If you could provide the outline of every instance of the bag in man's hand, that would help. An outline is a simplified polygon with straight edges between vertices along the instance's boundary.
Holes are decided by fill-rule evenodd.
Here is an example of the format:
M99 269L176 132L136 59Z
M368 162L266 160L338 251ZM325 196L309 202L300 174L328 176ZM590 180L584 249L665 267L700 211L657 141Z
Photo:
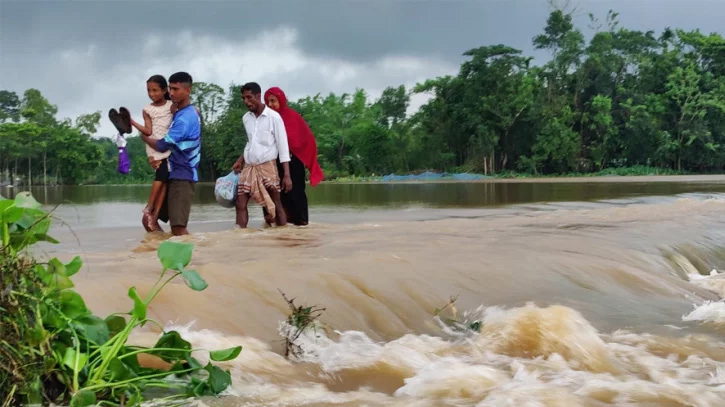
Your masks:
M239 175L233 171L227 175L216 180L215 189L215 196L217 203L226 208L231 208L235 206L238 192L237 190L238 186Z

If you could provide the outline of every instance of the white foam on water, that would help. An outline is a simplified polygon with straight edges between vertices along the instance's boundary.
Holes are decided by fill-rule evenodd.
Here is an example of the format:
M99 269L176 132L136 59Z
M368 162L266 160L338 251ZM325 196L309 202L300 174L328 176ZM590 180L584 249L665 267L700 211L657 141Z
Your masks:
M717 294L723 300L717 301L706 301L700 304L695 304L694 310L682 317L683 321L697 321L714 324L725 324L725 273L722 273L715 269L711 270L710 275L702 275L691 265L692 271L689 270L687 275L690 282L700 287L704 288ZM679 260L677 264L689 264L689 262L685 263Z
M601 335L577 310L562 306L540 307L529 305L508 309L493 307L482 309L483 326L480 334L446 339L427 335L406 335L388 342L376 342L361 331L332 332L329 338L324 330L304 333L298 343L304 350L296 361L288 361L259 340L245 337L228 337L210 330L193 330L188 326L174 327L196 347L213 349L244 345L239 359L221 364L232 371L233 387L219 400L204 399L204 403L217 406L398 406L537 407L674 406L721 407L725 405L725 353L721 350L725 344L694 338L670 338L624 331Z
M683 321L699 321L718 324L725 324L725 301L707 301L695 307L693 311L683 317Z

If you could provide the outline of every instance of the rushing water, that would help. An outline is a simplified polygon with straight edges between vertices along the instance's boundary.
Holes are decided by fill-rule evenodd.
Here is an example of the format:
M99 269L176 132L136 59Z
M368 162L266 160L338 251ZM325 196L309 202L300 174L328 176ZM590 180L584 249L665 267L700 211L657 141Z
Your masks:
M240 358L228 364L235 384L224 398L199 401L214 406L262 405L277 406L674 406L722 407L725 403L725 302L725 252L725 176L688 179L493 183L325 185L310 190L312 225L302 228L232 230L233 212L212 204L211 186L201 188L190 226L196 246L192 264L210 284L206 292L192 292L181 283L167 287L151 306L150 315L166 326L181 330L197 347L212 348L245 345ZM98 315L127 310L131 305L125 294L130 285L147 291L160 272L154 251L163 235L143 235L138 223L147 187L81 187L34 193L51 206L66 201L54 213L70 225L53 230L65 243L43 250L67 258L81 252L87 265L76 277L78 288ZM301 339L304 354L294 361L285 360L279 329L289 310L278 289L302 304L324 306L323 328ZM433 314L454 296L459 299L441 315L484 322L479 335L454 331ZM152 341L157 331L139 333L137 341ZM259 208L253 208L253 227L261 227Z

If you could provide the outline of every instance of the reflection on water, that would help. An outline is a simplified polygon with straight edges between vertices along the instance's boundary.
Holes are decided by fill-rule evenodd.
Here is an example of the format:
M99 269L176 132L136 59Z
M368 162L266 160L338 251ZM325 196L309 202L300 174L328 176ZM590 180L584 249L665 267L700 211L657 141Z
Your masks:
M393 183L364 183L358 184L324 183L312 188L306 188L311 206L345 206L362 207L420 205L434 207L476 207L538 202L585 201L651 195L670 195L694 192L725 192L725 177L707 177L693 178L701 182L677 182L678 178L672 177L673 182L662 182L662 178L653 178L635 182L601 182L595 178L579 180L526 180L522 181L500 180L485 182ZM147 203L150 186L140 185L102 185L90 186L32 187L32 192L40 202L50 205L69 203L81 205L109 202L120 203ZM195 205L215 203L213 191L214 184L202 183L197 186ZM11 194L13 190L5 188L4 194Z

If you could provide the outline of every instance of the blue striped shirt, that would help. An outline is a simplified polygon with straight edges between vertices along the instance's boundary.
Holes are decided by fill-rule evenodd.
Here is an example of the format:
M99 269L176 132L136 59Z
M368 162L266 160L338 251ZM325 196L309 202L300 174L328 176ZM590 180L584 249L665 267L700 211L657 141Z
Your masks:
M198 182L198 170L201 154L201 123L200 118L196 110L192 105L188 105L175 113L173 121L167 135L156 143L156 150L160 152L171 150L172 152L169 158L170 172L169 179Z

